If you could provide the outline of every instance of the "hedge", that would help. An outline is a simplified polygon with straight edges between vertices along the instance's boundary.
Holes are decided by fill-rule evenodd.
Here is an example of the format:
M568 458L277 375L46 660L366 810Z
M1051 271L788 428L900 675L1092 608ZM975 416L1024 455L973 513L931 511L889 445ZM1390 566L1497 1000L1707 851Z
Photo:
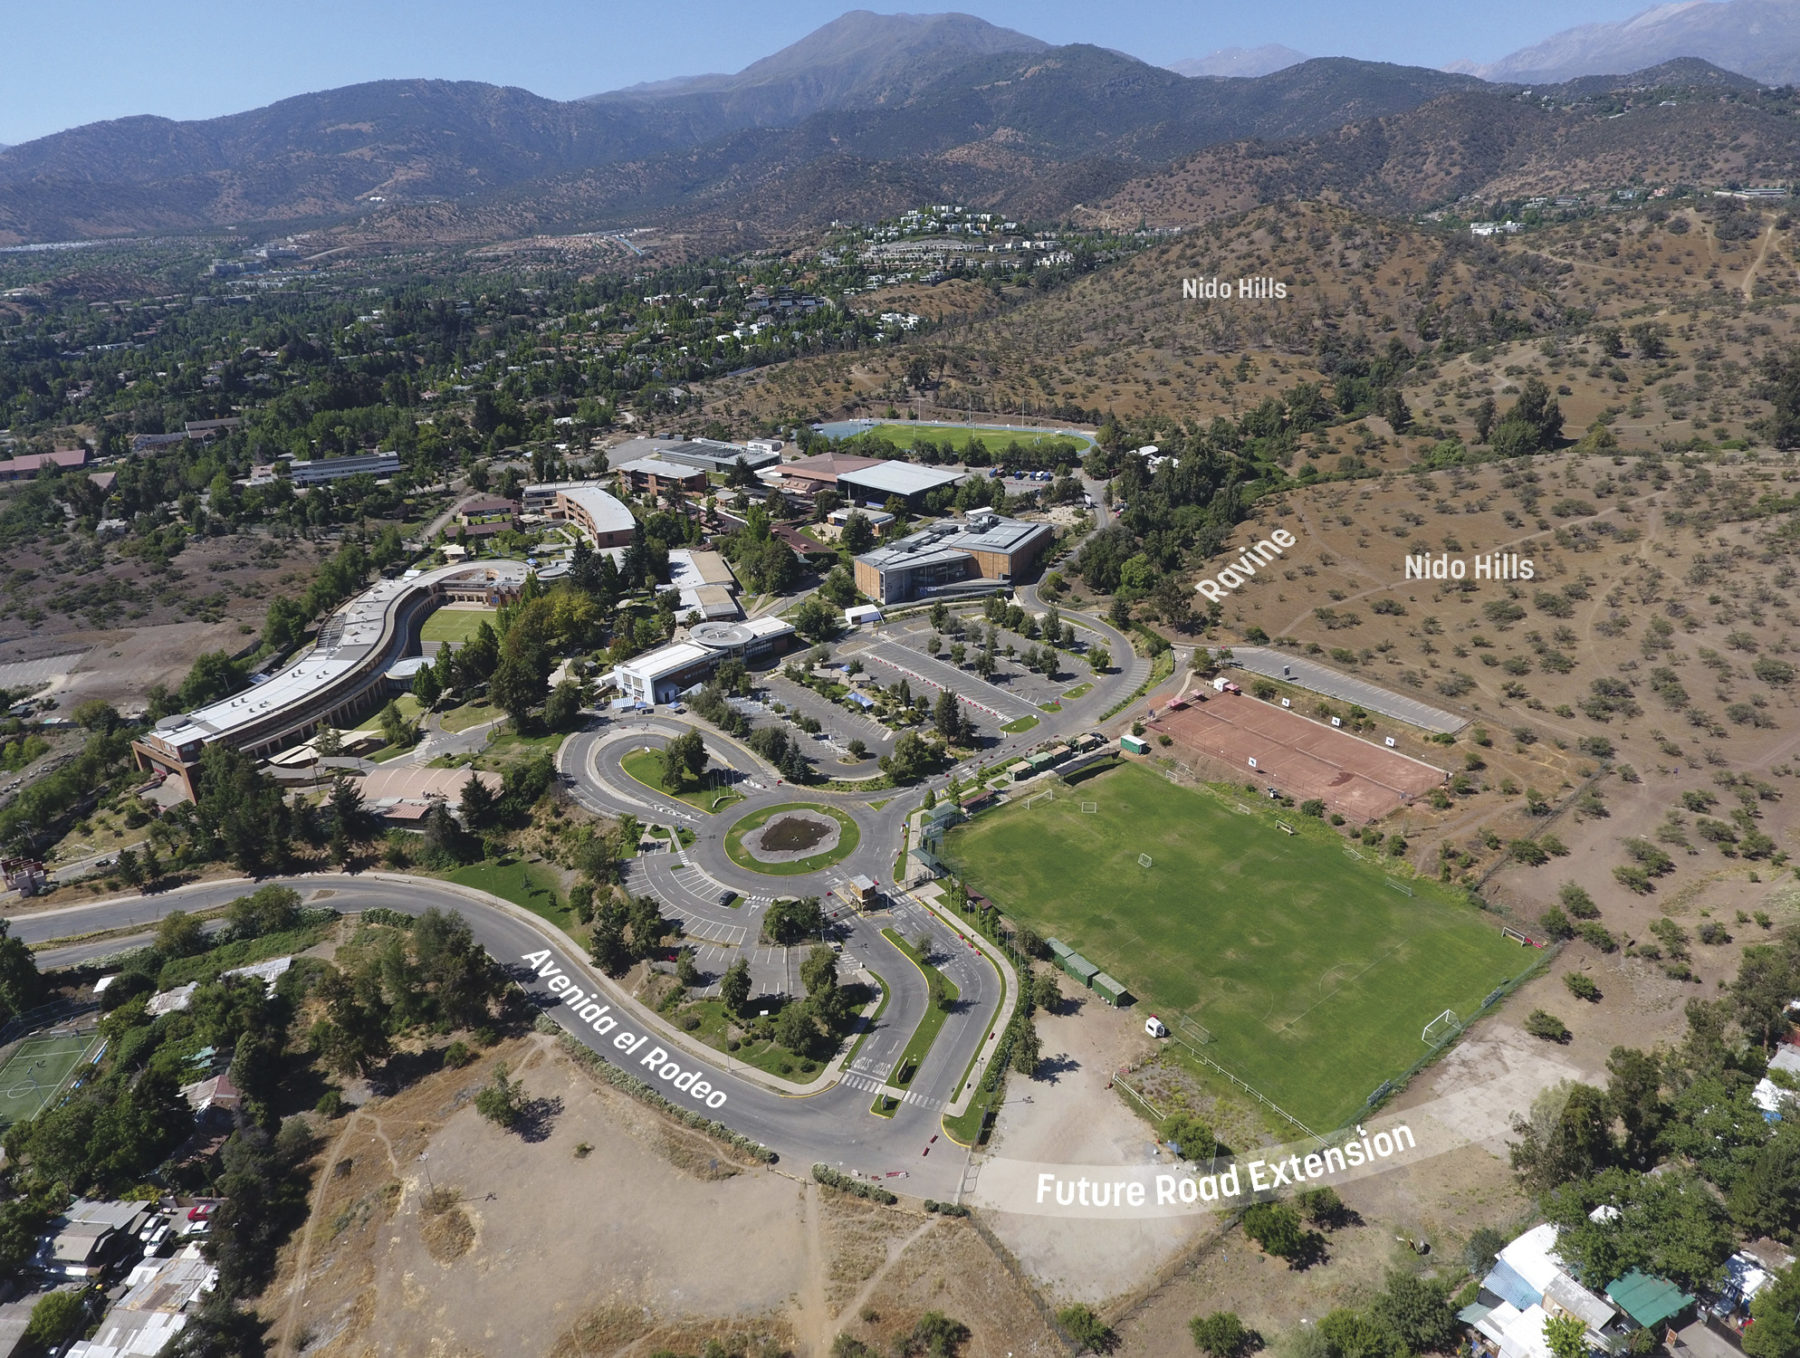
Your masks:
M894 1205L898 1200L896 1195L877 1185L848 1176L821 1163L815 1163L812 1168L813 1178L821 1184L884 1205Z

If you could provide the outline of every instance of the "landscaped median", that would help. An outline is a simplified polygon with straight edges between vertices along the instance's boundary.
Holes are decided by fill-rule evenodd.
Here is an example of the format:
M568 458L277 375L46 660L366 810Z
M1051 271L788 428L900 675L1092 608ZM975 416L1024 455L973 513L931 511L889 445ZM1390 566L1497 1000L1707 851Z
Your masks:
M631 751L621 758L621 767L628 776L659 794L678 800L703 812L713 814L745 799L742 794L733 789L707 788L686 779L678 787L670 787L664 779L662 755L659 750L647 747Z
M848 814L823 804L794 802L767 808L744 817L730 828L725 839L726 852L734 863L748 870L767 875L788 876L810 874L841 861L854 853L860 841L860 830L855 820ZM808 857L770 862L757 857L744 843L745 837L784 815L793 813L828 818L838 825L840 833L836 844L826 850Z
M912 961L926 979L932 1000L893 1069L889 1084L908 1085L919 1069L960 995L959 989L921 953L890 927L881 931L884 938Z

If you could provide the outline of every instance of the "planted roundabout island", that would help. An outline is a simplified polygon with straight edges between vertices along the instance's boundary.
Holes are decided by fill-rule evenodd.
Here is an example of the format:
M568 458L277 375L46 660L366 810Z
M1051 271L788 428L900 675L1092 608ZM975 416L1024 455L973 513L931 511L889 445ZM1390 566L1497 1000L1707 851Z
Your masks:
M781 876L804 875L829 867L854 853L860 841L860 830L852 816L818 803L791 803L765 808L739 819L727 832L725 843L727 855L739 866L758 873Z

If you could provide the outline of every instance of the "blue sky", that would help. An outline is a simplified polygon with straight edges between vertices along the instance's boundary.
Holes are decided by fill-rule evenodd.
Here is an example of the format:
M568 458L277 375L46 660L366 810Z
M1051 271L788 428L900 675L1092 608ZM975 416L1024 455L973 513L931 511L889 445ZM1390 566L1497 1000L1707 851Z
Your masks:
M218 116L299 93L384 77L437 77L519 85L550 98L572 98L645 80L742 68L855 6L855 0L627 0L412 0L301 0L284 4L174 0L7 0L0 13L10 59L0 86L0 143L15 143L85 122L143 113L186 119ZM1503 5L1452 5L1440 0L1267 0L1254 5L1063 0L991 0L963 5L915 3L911 11L957 8L1055 43L1094 41L1160 64L1230 46L1278 42L1314 55L1342 55L1436 66L1461 58L1489 61L1574 24L1621 19L1646 7L1647 0L1513 0Z

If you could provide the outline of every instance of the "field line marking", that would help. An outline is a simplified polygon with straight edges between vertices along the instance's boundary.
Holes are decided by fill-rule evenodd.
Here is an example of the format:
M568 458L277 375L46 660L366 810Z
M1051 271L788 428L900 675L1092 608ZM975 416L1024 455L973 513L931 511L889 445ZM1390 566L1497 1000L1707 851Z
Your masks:
M1371 970L1385 961L1405 946L1406 941L1402 940L1386 953L1374 959L1360 971L1339 985L1280 1028L1271 1030L1277 1033L1284 1033L1318 1007L1324 1004L1348 987L1352 986Z

